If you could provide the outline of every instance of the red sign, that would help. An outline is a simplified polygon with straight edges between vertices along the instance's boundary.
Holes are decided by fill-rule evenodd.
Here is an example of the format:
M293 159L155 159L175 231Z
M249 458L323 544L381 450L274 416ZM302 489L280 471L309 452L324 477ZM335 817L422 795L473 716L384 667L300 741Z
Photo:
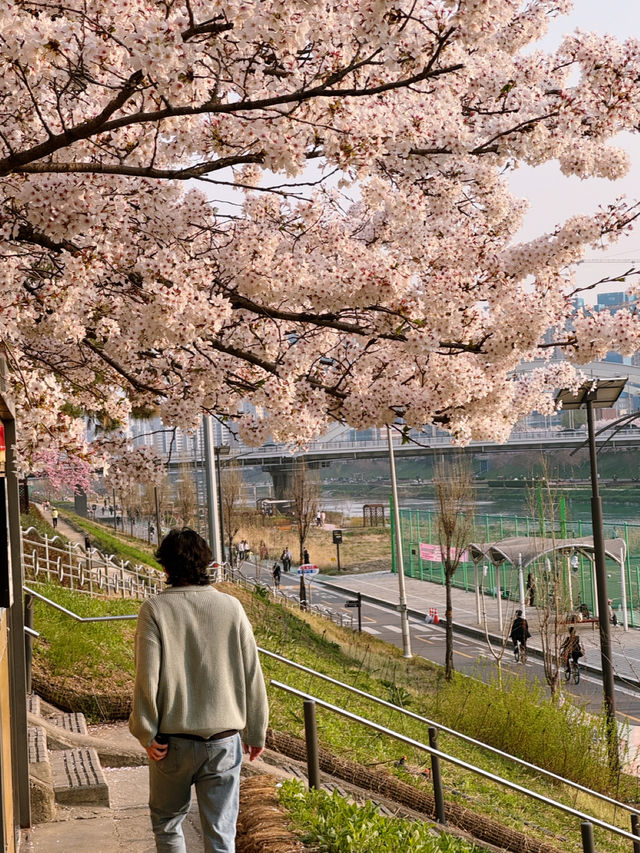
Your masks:
M313 576L319 573L319 569L317 565L311 564L301 564L298 569L298 574L308 577Z

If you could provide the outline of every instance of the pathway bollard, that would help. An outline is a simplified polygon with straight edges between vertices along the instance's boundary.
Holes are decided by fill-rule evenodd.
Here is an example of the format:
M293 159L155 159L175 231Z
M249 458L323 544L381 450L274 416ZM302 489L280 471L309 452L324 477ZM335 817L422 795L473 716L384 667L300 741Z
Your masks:
M308 781L309 789L320 789L320 777L317 732L315 708L315 701L311 700L304 700L304 712L305 734L307 757Z
M434 794L436 813L436 821L443 825L447 824L446 818L440 764L440 758L432 753L431 758L432 775L434 788ZM434 727L429 727L428 731L429 737L429 745L434 749L438 749L437 736L437 729Z
M581 822L581 833L582 837L583 853L596 853L593 834L593 827L591 823L587 821Z

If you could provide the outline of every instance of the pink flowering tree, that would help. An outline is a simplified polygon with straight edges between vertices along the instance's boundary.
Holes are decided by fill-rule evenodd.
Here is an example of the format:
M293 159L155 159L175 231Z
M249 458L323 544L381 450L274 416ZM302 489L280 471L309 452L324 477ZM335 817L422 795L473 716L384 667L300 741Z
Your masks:
M19 409L22 457L34 465L36 451L80 452L83 415L124 423L132 407L155 407L167 423L193 427L202 411L233 417L246 397L255 404L255 414L239 418L244 439L307 440L336 419L362 428L403 418L409 426L438 423L463 442L473 437L504 439L519 416L534 409L551 411L551 388L572 382L573 370L553 365L514 379L515 366L561 347L576 364L615 350L628 355L640 345L640 321L630 310L607 314L574 313L574 266L586 252L605 246L631 226L639 209L625 200L557 224L550 218L547 232L524 244L515 238L527 204L508 190L509 171L556 160L567 175L619 178L627 168L626 156L611 142L618 132L638 127L640 43L585 33L568 35L553 54L534 48L552 17L570 9L569 0L347 0L338 4L301 0L142 3L137 0L71 0L63 5L27 0L1 4L0 21L1 330L9 384Z

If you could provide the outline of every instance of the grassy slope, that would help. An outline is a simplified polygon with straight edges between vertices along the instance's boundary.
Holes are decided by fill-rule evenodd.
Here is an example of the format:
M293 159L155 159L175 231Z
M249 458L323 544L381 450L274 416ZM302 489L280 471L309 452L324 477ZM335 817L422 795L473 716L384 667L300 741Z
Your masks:
M450 685L443 681L439 669L420 657L405 662L400 651L366 635L355 635L321 619L286 610L262 597L225 584L224 590L240 598L252 621L260 645L327 674L471 734L594 787L605 788L608 783L591 723L548 704L542 689L537 693L515 678L503 690L458 675ZM132 636L135 622L72 626L65 617L37 603L35 627L43 635L34 648L35 669L53 684L73 679L74 687L93 691L130 691L133 674ZM443 770L447 798L456 798L470 808L544 837L543 826L562 839L563 850L580 850L578 822L549 813L490 783L445 764ZM371 766L387 767L410 783L423 786L417 771L426 764L427 756L320 709L317 716L321 743L343 757ZM299 672L266 658L263 662L266 679L275 678L341 706L423 742L427 741L426 726ZM554 798L565 800L614 822L614 815L536 776L442 734L439 748ZM303 738L302 701L270 687L271 726ZM81 615L136 611L137 602L104 602L52 587L45 593ZM395 761L406 754L409 771L392 768ZM602 848L612 852L622 849L605 837ZM636 791L627 789L625 796L632 797Z

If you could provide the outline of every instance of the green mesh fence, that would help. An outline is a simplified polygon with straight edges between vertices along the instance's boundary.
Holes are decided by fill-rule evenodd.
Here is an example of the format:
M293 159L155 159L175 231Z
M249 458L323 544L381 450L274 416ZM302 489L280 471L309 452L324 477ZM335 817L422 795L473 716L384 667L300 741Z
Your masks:
M444 571L442 563L422 558L420 544L438 545L436 512L431 510L400 508L400 517L404 571L407 577L444 584ZM552 532L550 524L539 519L520 515L503 515L477 514L471 541L480 545L512 537L545 535L546 537L573 538L592 536L592 525L590 521L556 522L556 529ZM624 577L629 625L633 627L640 626L640 524L627 522L604 523L605 539L622 538L627 544L627 554L624 566ZM564 597L570 599L574 609L584 603L592 615L595 611L595 586L592 562L581 554L571 562L564 557L561 569ZM619 621L622 621L623 584L621 565L608 557L606 561L608 594ZM520 596L517 567L504 563L500 570L500 590L503 598L518 601ZM475 588L473 563L469 561L461 563L453 579L453 586L472 592ZM497 597L496 574L494 566L487 560L480 568L485 595ZM524 572L532 571L536 579L537 595L546 585L539 581L546 568L544 557ZM393 551L393 571L397 570L394 546ZM392 537L395 545L395 532L392 513Z

